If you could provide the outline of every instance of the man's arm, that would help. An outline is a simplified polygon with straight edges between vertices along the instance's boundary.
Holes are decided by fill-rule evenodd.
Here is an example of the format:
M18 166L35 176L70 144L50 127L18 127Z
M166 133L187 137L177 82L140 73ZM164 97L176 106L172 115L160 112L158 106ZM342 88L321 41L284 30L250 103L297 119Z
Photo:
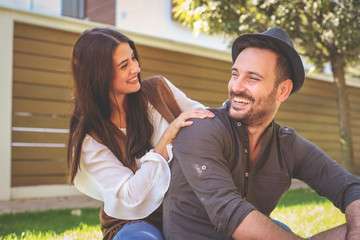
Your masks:
M280 227L258 211L254 210L249 214L245 218L235 231L232 236L235 239L285 239L303 239ZM356 240L360 239L360 200L356 200L347 206L345 213L347 222L346 229L344 224L340 226L315 235L312 239L327 240L333 239L340 240L338 239Z
M355 200L347 206L345 211L346 219L347 230L346 239L351 240L360 239L360 200Z
M267 217L256 210L255 211L250 212L236 229L232 235L235 240L240 239L260 239L264 240L268 239L287 240L294 240L303 239L284 229L272 221Z
M328 230L317 234L312 237L312 240L338 240L342 239L351 240L356 240L360 239L360 200L355 200L347 206L345 211L346 219L347 223L337 227Z

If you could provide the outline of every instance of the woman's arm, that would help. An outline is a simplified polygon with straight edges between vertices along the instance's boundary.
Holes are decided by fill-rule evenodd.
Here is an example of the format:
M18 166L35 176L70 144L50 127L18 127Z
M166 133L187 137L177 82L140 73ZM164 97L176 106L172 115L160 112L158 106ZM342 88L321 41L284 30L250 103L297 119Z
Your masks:
M133 220L143 218L147 216L159 207L168 188L170 180L170 171L167 162L158 154L151 151L147 153L139 160L140 166L138 170L134 173L131 169L124 166L107 147L93 139L91 136L87 135L84 140L82 149L80 170L76 176L74 184L77 189L89 196L104 202L105 212L110 216L121 219Z
M186 94L179 89L168 80L165 78L164 77L165 81L172 92L176 101L182 112L193 109L203 108L207 108L204 105L198 102L187 97Z

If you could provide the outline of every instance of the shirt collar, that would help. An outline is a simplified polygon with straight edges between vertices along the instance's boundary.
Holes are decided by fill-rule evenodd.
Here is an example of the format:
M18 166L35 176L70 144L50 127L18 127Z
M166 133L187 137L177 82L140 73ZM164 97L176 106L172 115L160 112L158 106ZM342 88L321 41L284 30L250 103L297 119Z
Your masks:
M274 131L275 124L275 120L272 120L272 121L268 126L264 132L262 138L261 142L260 151L258 155L259 159L259 160L263 158L264 153L266 153L266 150L271 143ZM232 126L237 129L241 131L237 133L242 140L242 142L246 141L247 138L248 140L248 135L246 130L246 126L239 121L240 120L233 119L228 115L229 118L232 123ZM228 99L225 103L224 101L222 108L226 109L227 115L229 110L230 105ZM243 138L245 137L246 139Z

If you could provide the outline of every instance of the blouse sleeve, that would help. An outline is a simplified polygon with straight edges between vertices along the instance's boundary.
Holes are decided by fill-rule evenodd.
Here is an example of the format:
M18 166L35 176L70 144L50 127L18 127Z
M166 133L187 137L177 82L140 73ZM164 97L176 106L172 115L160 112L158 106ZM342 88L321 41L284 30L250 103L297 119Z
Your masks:
M179 106L182 111L184 111L199 108L204 108L206 107L202 104L187 97L186 94L179 89L175 86L168 80L165 78L164 78L167 84L171 90L173 94L175 99Z
M130 220L140 219L146 217L159 207L169 186L170 180L170 171L167 163L164 158L160 155L151 151L145 154L140 160L141 166L134 175L132 170L124 166L107 147L93 139L91 136L87 135L84 140L82 148L80 169L76 176L74 183L78 190L98 200L105 202L104 210L110 216L121 219ZM171 148L167 150L171 153Z
M172 92L177 103L182 111L185 111L193 109L201 108L205 108L206 107L202 104L187 97L185 93L184 93L170 82L170 81L165 78L164 78L168 86ZM159 112L149 103L149 111L151 116L151 120L154 127L154 132L152 138L152 142L154 146L157 144L163 133L169 125L165 118L163 118ZM170 163L172 159L172 144L168 144L168 150L169 158L168 163Z

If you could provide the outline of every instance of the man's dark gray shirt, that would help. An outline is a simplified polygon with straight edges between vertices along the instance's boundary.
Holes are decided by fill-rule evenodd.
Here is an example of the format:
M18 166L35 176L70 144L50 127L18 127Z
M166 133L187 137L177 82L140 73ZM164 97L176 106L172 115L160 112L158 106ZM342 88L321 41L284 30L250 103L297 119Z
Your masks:
M355 200L360 199L360 178L350 174L313 144L295 133L293 129L286 127L282 127L273 121L266 130L262 138L261 148L255 165L250 168L249 141L245 126L240 122L229 117L227 106L217 109L210 109L216 116L212 119L193 119L194 125L182 128L173 144L174 157L171 163L171 170L172 174L170 186L163 203L164 210L163 219L164 234L166 239L200 239L231 239L231 235L246 216L255 209L268 216L273 210L290 186L292 177L305 182L319 194L326 197L343 212L348 204Z

